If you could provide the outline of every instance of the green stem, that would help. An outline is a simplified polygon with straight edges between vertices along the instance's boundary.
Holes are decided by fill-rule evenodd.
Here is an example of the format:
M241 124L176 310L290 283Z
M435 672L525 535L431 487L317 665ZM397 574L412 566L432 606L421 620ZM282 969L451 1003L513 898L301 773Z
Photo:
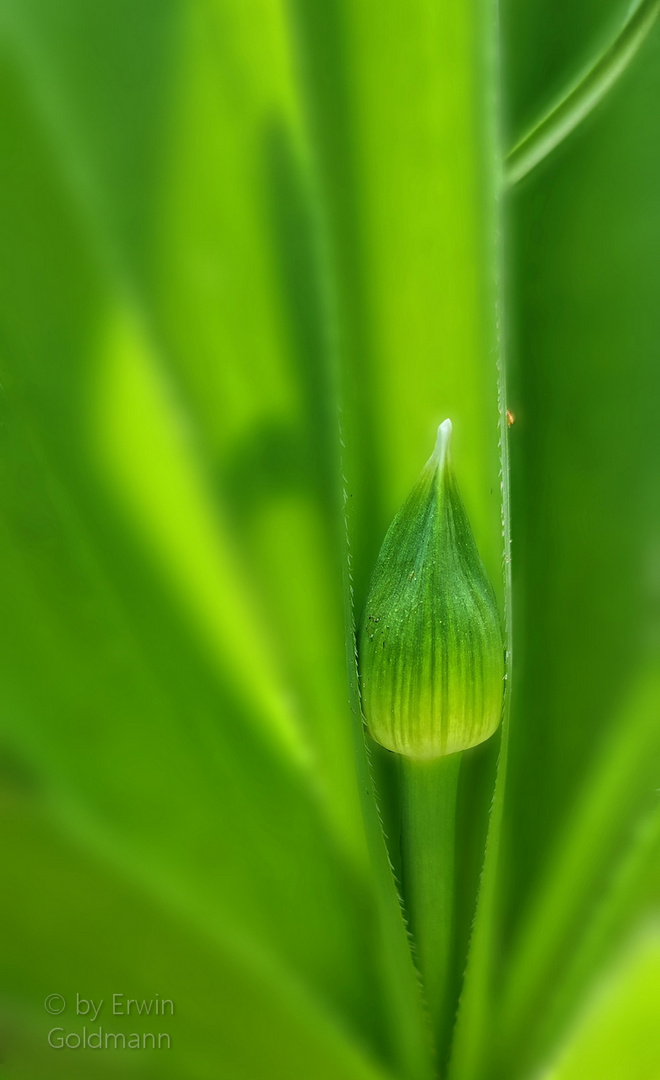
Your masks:
M517 183L530 172L562 142L590 113L624 72L648 36L660 13L660 0L641 0L633 9L616 38L561 100L550 109L516 145L509 154L505 163L505 178L509 185Z
M443 1064L447 1054L456 1002L456 960L454 946L455 866L455 835L457 788L462 753L426 762L401 757L402 827L401 831L402 891L423 985L439 1064Z

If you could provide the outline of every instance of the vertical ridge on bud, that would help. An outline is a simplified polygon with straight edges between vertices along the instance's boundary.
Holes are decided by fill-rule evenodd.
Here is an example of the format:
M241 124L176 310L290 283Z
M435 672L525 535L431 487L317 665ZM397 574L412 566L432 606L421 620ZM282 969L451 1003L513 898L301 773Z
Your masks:
M494 592L482 564L451 466L449 447L452 425L448 419L439 427L435 450L393 522L384 540L373 575L359 636L360 677L364 712L371 736L389 750L425 761L455 753L480 743L492 735L500 721L503 694L504 650L501 624Z

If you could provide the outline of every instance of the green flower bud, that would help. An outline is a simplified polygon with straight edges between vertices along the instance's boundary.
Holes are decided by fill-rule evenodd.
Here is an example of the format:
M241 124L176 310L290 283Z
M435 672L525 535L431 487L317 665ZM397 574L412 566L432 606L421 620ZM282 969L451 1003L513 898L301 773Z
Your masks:
M467 749L489 738L497 728L501 717L504 679L504 645L496 598L482 564L449 460L450 420L440 425L435 451L386 534L373 575L359 638L360 676L364 714L372 737L388 749L416 759L432 759Z

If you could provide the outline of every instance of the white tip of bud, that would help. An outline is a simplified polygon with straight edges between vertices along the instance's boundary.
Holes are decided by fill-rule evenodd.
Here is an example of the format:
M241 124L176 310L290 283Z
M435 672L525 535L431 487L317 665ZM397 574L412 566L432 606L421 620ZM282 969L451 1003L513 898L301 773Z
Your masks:
M435 447L432 455L429 464L433 463L437 467L442 469L447 459L449 451L449 447L452 431L452 421L448 418L439 425Z

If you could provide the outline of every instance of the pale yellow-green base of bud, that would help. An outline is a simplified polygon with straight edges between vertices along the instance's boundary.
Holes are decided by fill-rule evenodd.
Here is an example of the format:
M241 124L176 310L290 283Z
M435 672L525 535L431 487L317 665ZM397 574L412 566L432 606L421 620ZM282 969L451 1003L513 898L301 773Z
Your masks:
M440 425L435 451L388 531L374 571L359 638L360 677L364 712L371 737L391 751L423 761L459 752L483 742L495 732L501 719L504 678L504 647L497 601L481 560L456 484L449 457L450 420Z

